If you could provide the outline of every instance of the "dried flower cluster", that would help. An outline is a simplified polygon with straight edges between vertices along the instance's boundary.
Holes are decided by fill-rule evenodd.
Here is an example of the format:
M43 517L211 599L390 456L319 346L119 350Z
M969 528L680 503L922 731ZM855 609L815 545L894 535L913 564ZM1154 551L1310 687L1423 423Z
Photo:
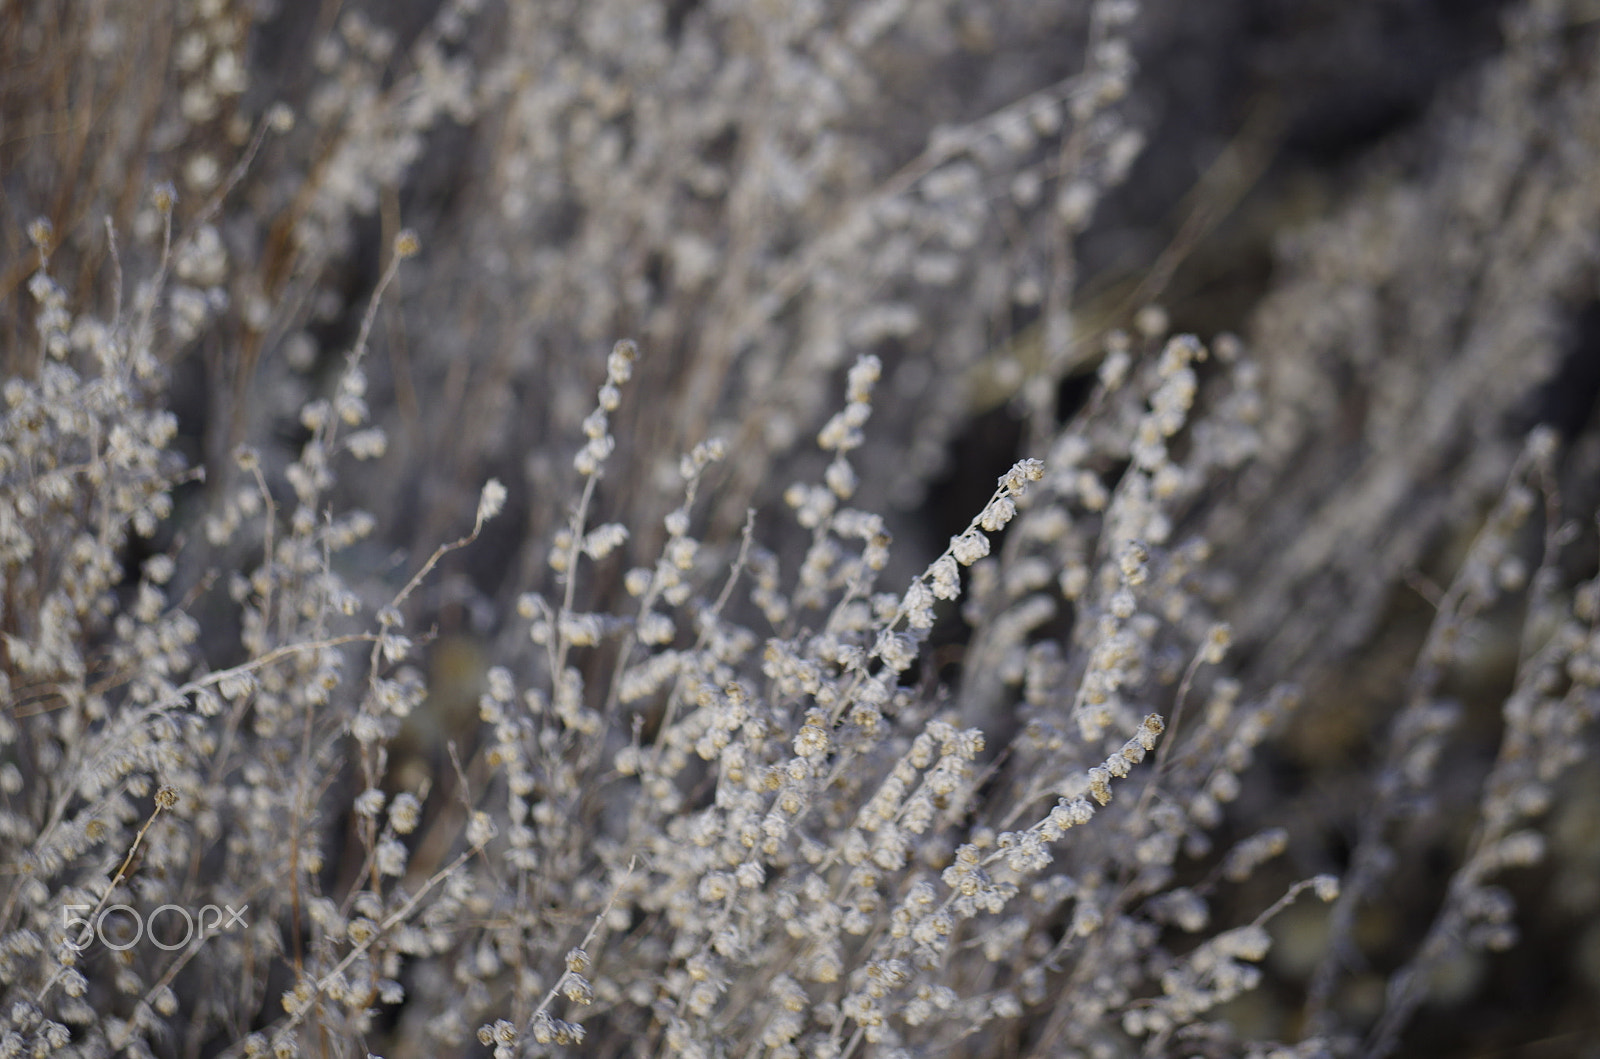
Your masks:
M1600 695L1599 448L1593 335L1562 338L1563 305L1600 301L1600 209L1600 85L1592 4L1530 0L1507 15L1507 45L1413 143L1464 129L1429 167L1386 158L1336 221L1282 245L1285 273L1243 338L1181 334L1155 305L1089 319L1089 239L1149 140L1137 50L1182 20L1178 2L491 3L463 0L299 19L231 0L170 0L160 16L74 0L71 19L36 1L0 10L0 143L38 141L0 180L29 215L0 249L0 1056L580 1056L798 1059L945 1056L1383 1057L1399 1052L1428 1006L1519 940L1518 870L1549 863L1567 908L1600 910L1581 831ZM922 504L976 414L1004 405L1020 439L949 533ZM1388 901L1423 907L1418 926L1371 925ZM1421 882L1413 847L1449 864L1447 882ZM1565 135L1533 143L1541 115Z

